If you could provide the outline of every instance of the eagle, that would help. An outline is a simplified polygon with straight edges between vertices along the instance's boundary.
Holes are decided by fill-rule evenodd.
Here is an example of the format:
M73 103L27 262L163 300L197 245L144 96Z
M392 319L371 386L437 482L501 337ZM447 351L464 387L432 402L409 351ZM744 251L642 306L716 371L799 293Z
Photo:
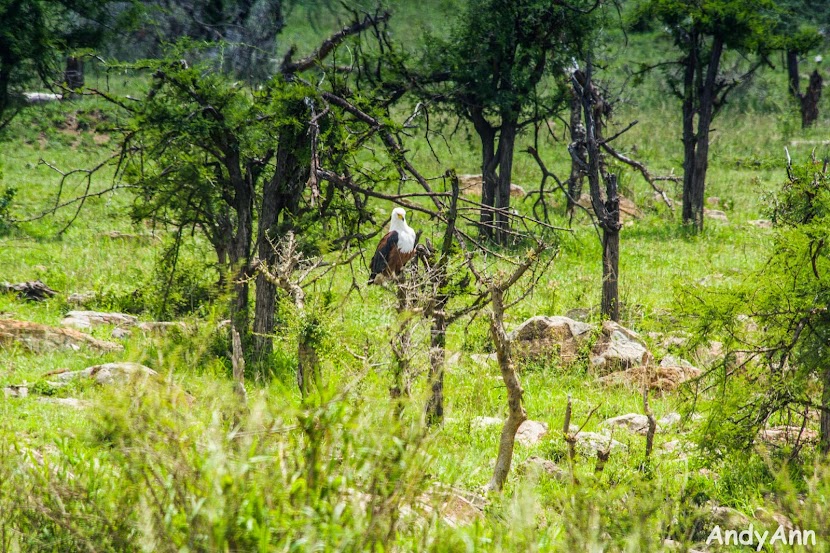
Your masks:
M368 284L380 284L384 279L397 275L415 254L416 250L416 233L406 222L406 213L403 208L397 207L392 212L389 231L380 241L371 262L371 272Z

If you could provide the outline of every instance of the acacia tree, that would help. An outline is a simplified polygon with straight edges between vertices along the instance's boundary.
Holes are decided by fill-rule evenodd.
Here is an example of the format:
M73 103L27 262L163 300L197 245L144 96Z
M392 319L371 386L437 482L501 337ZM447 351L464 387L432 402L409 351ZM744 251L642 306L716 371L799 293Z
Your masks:
M515 142L522 129L559 111L566 102L566 83L564 69L574 56L578 57L600 6L601 0L573 0L569 2L546 0L469 0L455 30L447 40L429 36L426 60L427 74L418 78L421 97L446 108L471 123L481 144L482 200L480 233L504 245L508 238L510 193Z
M825 161L824 165L814 162L788 169L788 178L770 209L775 226L772 244L767 261L758 270L736 285L697 290L684 295L684 305L698 323L697 333L704 338L717 335L724 340L725 349L745 358L740 368L713 371L721 389L712 414L711 428L723 428L717 434L724 438L708 445L713 448L728 444L734 447L744 447L755 438L758 429L777 416L786 417L789 409L794 408L801 416L804 429L811 418L808 412L818 413L820 421L820 449L826 456L830 451L830 366L825 352L830 344L830 259L826 243L830 225L830 178ZM796 426L791 437L798 445L804 441ZM727 355L727 359L738 359L737 355Z
M710 134L713 119L726 102L730 92L763 64L767 52L780 46L780 36L776 32L775 2L771 0L698 0L690 2L681 0L645 0L637 7L636 16L637 21L659 21L672 40L680 56L658 65L670 68L667 81L673 92L682 102L683 143L684 147L683 222L698 231L703 230L703 210L709 154ZM757 54L758 58L737 77L728 77L723 67L725 53L730 50L744 55Z
M789 0L782 3L785 10L779 25L780 32L784 35L784 44L789 91L798 105L801 115L803 128L809 127L817 120L819 113L818 106L822 90L823 80L817 68L810 74L807 89L801 92L800 59L821 44L822 36L815 28L830 17L830 8L822 3L808 2L804 0Z

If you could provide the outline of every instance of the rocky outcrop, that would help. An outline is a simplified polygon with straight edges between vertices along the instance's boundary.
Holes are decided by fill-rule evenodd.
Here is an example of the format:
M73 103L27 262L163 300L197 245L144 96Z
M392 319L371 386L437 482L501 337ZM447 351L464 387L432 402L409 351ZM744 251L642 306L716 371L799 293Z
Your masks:
M103 385L121 384L132 381L149 378L154 378L159 376L157 372L141 364L129 362L118 362L93 366L79 371L70 371L58 373L53 376L54 380L52 384L62 385L68 382L81 379L92 379L97 383Z
M530 447L540 443L549 431L548 425L543 422L529 420L525 420L518 428L515 438L517 442L526 447Z
M649 423L647 415L632 413L627 414L611 418L604 421L601 426L609 428L622 428L631 432L643 435L647 435Z
M535 456L531 456L517 467L518 474L526 474L538 478L541 476L546 476L561 482L566 482L570 480L568 473L566 470L556 465L553 461Z
M612 321L604 321L600 336L592 350L590 358L592 370L596 373L602 375L613 372L647 365L653 357L638 334Z
M18 344L31 351L40 353L60 349L72 349L77 350L82 347L86 347L103 351L114 351L123 349L121 345L115 343L99 340L73 329L52 327L42 324L10 319L0 319L0 346L5 346Z
M33 280L16 284L4 283L0 283L0 292L15 293L19 299L34 301L43 301L57 295L58 292L52 289L39 280Z
M728 217L725 212L719 210L711 209L704 208L704 217L708 219L725 222L728 222Z
M84 330L92 329L97 326L106 325L127 326L131 326L136 324L138 320L136 316L121 313L111 312L85 311L78 310L68 312L65 318L61 321L61 325Z
M594 327L588 323L580 322L563 316L534 316L524 322L509 334L509 338L512 344L514 353L518 359L540 359L549 360L551 356L558 356L560 361L567 364L576 360L580 347L588 342Z

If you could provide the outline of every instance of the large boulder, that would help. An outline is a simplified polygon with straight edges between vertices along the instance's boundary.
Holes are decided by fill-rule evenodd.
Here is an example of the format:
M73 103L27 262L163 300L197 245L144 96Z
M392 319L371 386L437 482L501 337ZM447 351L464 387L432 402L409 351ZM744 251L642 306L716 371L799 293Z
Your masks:
M612 451L623 450L627 447L622 443L613 439L608 435L592 432L579 432L576 437L576 448L584 455L595 455L600 451Z
M73 329L52 327L42 324L10 319L0 319L0 346L5 345L18 344L34 352L40 353L60 349L72 349L77 350L83 347L88 347L103 351L113 351L123 349L121 345L96 339L88 335Z
M557 316L534 316L524 322L509 334L515 355L519 358L526 358L548 359L552 356L558 356L563 363L570 363L577 359L579 348L589 341L594 327L587 323L576 321L567 317Z
M612 321L604 321L601 334L592 350L590 360L593 371L601 375L640 366L645 366L652 360L652 356L645 344L638 334Z
M105 325L128 326L136 325L138 319L135 316L121 313L75 310L67 313L66 317L61 322L62 326L67 326L83 330L87 330L97 326Z
M547 423L530 420L525 420L519 427L515 436L515 440L522 445L528 447L535 445L541 442L544 437L548 434L549 430Z
M647 435L649 424L648 418L645 414L631 413L611 418L604 421L601 426L609 428L622 428L631 432L643 435Z
M665 392L672 391L688 380L698 377L702 372L698 369L690 365L689 366L667 367L640 366L602 376L598 379L601 384L608 386L621 386L641 390L646 380L650 390L656 392Z
M159 376L157 372L141 364L130 362L117 362L93 366L79 371L69 371L60 373L53 375L56 382L61 384L80 379L93 379L97 383L103 385L119 384L149 378L155 378Z

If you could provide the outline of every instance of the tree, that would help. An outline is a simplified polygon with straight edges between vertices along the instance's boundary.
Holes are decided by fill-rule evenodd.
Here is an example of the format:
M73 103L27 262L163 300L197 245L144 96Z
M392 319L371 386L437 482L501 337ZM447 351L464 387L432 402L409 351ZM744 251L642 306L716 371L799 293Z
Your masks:
M679 59L660 64L670 68L668 82L674 93L682 102L683 142L684 147L683 222L698 231L703 230L703 211L706 175L708 166L711 125L714 117L726 103L729 93L761 66L767 53L780 46L781 36L776 33L776 4L771 0L645 0L637 7L635 19L639 22L659 21L670 36L680 55ZM758 54L758 59L736 77L728 77L722 65L726 51L734 51L743 55Z
M583 43L590 34L591 24L601 1L577 0L567 3L545 0L470 0L456 28L449 39L441 40L430 36L426 64L430 70L422 79L421 96L444 106L471 123L481 143L481 165L483 178L480 234L501 244L508 243L510 190L515 142L522 129L559 111L566 102L564 68L570 64L572 57L580 55Z
M813 162L789 169L787 181L769 209L775 225L771 250L765 263L742 282L732 286L697 290L683 295L687 311L694 313L701 339L719 335L724 341L730 370L715 371L721 388L713 415L715 424L736 434L723 437L734 447L744 447L770 419L794 406L801 414L805 426L810 419L809 411L818 412L820 419L820 449L826 456L830 451L830 367L826 353L830 340L830 255L827 248L827 237L830 230L830 177L826 165ZM716 448L723 442L712 441L711 447Z
M811 74L806 92L802 93L800 87L801 77L799 73L800 58L816 48L822 41L822 36L815 28L830 16L830 7L803 0L789 0L783 3L784 12L779 25L779 30L784 36L784 44L789 91L797 103L801 114L803 128L811 126L818 118L818 106L822 89L822 78L816 68Z
M130 10L116 11L116 0L0 0L0 87L0 129L9 123L15 112L13 100L18 88L39 79L46 83L52 83L60 72L58 59L75 48L89 48L100 44L110 29L118 27L125 17L131 14Z

